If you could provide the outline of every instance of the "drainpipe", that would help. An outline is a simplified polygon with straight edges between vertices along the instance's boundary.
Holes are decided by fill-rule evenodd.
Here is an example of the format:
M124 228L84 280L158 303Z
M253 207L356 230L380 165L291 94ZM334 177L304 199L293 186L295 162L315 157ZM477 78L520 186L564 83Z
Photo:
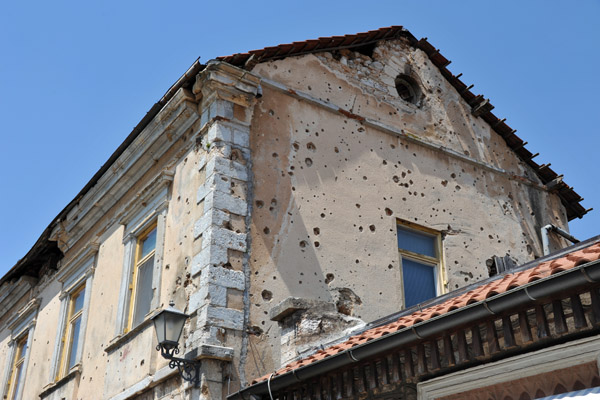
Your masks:
M550 254L549 236L550 232L554 232L575 244L581 242L564 230L552 224L549 224L541 228L541 232L543 248L543 256Z
M268 379L242 389L226 398L230 400L260 400L264 397L272 399L273 392L279 391L297 383L309 380L334 370L350 366L359 361L409 345L424 339L433 338L454 327L468 324L514 309L538 299L547 298L560 293L593 283L600 282L600 260L595 260L526 284L477 302L415 324L320 360L277 376L272 375Z

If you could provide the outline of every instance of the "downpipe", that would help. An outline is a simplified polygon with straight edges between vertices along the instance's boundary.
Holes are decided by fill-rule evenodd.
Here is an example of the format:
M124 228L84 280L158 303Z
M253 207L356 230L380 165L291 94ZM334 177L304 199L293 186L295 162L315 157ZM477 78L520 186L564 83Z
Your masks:
M564 230L552 224L548 224L541 228L541 233L543 248L543 255L545 256L550 254L550 250L549 237L550 232L554 232L573 243L574 244L581 242Z

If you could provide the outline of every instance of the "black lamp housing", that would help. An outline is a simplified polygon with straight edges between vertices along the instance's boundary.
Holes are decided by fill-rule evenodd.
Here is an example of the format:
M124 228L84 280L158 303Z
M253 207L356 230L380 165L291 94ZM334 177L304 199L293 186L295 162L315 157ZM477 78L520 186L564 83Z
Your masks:
M200 361L191 360L175 357L179 352L179 341L185 322L190 316L174 308L174 302L171 301L168 308L164 309L151 318L153 321L158 343L156 350L161 352L163 358L170 360L169 367L173 369L178 368L181 377L185 380L194 383L197 387L200 382Z

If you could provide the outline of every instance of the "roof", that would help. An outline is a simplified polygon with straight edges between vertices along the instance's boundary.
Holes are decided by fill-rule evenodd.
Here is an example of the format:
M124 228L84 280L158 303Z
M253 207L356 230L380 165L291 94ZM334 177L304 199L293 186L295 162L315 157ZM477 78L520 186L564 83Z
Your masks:
M487 122L494 131L502 137L510 148L528 165L534 170L542 182L557 193L566 209L568 219L580 218L592 209L586 209L580 204L584 199L562 180L562 176L551 169L549 164L540 165L533 160L537 155L525 148L526 142L516 135L516 130L511 127L491 112L493 105L481 95L474 94L466 84L459 79L462 74L454 75L447 67L451 62L424 38L418 40L407 30L401 26L391 26L366 32L341 36L322 37L317 39L294 42L227 56L218 57L217 59L242 68L250 69L255 65L260 62L282 59L287 57L346 48L355 48L372 44L378 41L402 38L406 39L415 47L425 52L431 61L440 71L444 77L483 120Z
M256 63L316 52L345 48L354 48L371 44L381 40L407 38L412 45L424 51L446 79L451 83L468 103L472 105L481 104L482 96L473 94L463 82L446 68L451 63L425 39L418 40L407 30L399 25L366 32L341 36L334 36L285 44L217 58L219 60L239 67L248 68ZM0 280L0 285L24 275L36 276L43 270L49 255L60 258L61 254L55 242L49 239L51 232L95 185L99 179L159 112L179 88L191 85L196 75L205 67L196 60L192 65L152 107L106 162L74 198L52 221L26 255L13 266ZM580 203L583 199L570 187L563 182L561 177L546 164L541 166L533 161L534 155L524 147L526 143L516 136L515 131L489 111L492 107L488 102L480 116L499 134L503 137L507 144L525 162L533 168L544 184L552 185L552 190L556 191L567 211L568 219L580 218L588 212Z
M546 261L534 263L528 268L500 276L493 280L479 285L475 284L474 288L465 292L457 291L455 296L451 297L440 303L400 317L390 322L364 331L340 343L318 351L311 356L295 361L276 371L271 377L275 377L335 355L384 336L445 314L510 290L564 271L572 269L589 262L600 260L600 241L597 236L590 244L584 244L585 247L576 246L578 249L560 257ZM255 380L253 384L269 379L271 373Z

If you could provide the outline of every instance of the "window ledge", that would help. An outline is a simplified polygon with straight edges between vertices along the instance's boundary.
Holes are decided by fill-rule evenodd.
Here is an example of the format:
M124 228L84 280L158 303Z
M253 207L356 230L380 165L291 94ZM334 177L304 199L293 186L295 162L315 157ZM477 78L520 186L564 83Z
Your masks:
M148 313L145 319L140 324L129 331L125 333L119 335L112 339L104 350L107 353L111 353L115 350L119 348L124 344L128 342L134 338L148 327L152 325L152 318L161 310L156 309Z
M81 375L81 364L79 363L72 367L68 374L63 377L57 381L49 384L44 387L42 392L38 396L43 399L70 381Z

